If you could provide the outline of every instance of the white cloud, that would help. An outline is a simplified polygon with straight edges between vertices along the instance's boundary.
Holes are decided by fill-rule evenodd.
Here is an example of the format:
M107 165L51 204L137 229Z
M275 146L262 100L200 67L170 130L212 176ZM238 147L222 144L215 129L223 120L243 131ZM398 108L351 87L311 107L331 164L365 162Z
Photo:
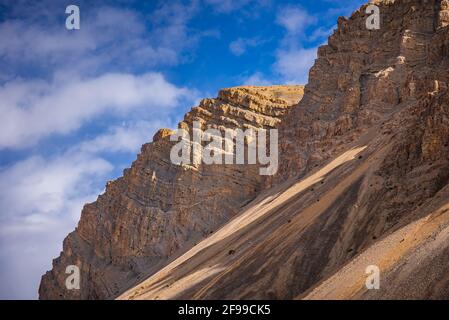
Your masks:
M290 84L306 84L308 80L308 76L309 70L312 66L316 58L317 52L317 48L303 48L303 41L307 40L305 32L306 28L316 23L317 19L299 6L288 5L278 10L276 22L285 28L285 34L276 53L276 61L273 65L274 72L278 74L282 82Z
M232 53L237 56L239 56L245 53L247 45L246 44L243 40L243 39L240 38L230 43L229 48Z
M88 50L92 50L96 47L94 42L93 35L86 32L78 32L71 34L56 31L50 28L37 25L32 27L23 21L17 20L8 20L0 24L0 37L2 40L0 43L0 55L9 61L14 60L38 60L51 55L52 59L58 55L65 56L70 53L81 54ZM32 46L32 50L23 50ZM14 37L10 35L21 35Z
M274 68L281 76L286 83L299 84L303 84L307 83L309 70L313 64L316 58L317 54L317 48L303 49L302 48L295 50L280 50L277 54L277 60L275 64L274 63Z
M308 81L308 76L310 68L312 67L317 56L317 48L309 48L307 49L301 48L290 49L279 49L276 53L276 60L272 67L274 74L273 78L267 78L264 74L257 72L244 79L243 84L248 85L264 86L271 85L275 83L286 84L306 84Z
M45 221L38 218L43 215L61 212L69 199L75 199L74 194L78 194L81 190L76 191L75 187L80 180L87 176L91 177L105 174L112 169L112 165L102 159L83 154L71 152L49 160L39 156L33 156L15 164L6 170L0 171L0 188L1 192L0 199L4 211L1 219L9 218L21 220L26 217L24 225L19 225L24 228L42 227L40 222ZM90 184L84 186L84 190L91 190ZM2 234L7 226L2 224ZM83 193L82 197L87 196ZM14 228L8 230L16 230Z
M121 169L123 157L134 157L142 144L150 141L157 127L172 127L170 113L182 104L198 99L195 90L179 87L169 82L157 69L183 63L202 38L217 35L213 30L193 30L188 25L198 10L198 1L182 2L178 1L160 2L154 12L146 15L140 12L117 7L105 6L103 1L88 4L81 0L81 30L69 31L64 28L64 6L49 0L28 3L13 1L7 3L8 11L0 23L0 149L10 160L18 153L22 158L0 169L0 284L0 298L36 298L41 275L51 268L51 261L61 251L63 238L75 227L84 204L93 201L103 189L106 181L112 178ZM68 146L63 138L48 155L47 143L40 143L41 139L70 134L68 139L74 146ZM84 125L94 127L92 131L84 132ZM89 138L82 138L86 134L95 134ZM101 121L99 126L94 125L97 120Z
M229 48L232 54L239 56L243 55L247 50L247 49L251 47L255 47L265 42L258 38L238 38L230 43Z
M53 19L32 20L33 12L28 13L23 19L8 19L0 24L0 54L2 58L0 65L4 72L8 72L14 77L17 71L29 66L39 68L43 71L53 68L59 69L68 68L75 69L78 74L95 74L104 69L128 70L131 60L133 67L149 67L178 64L183 61L183 55L195 46L201 37L210 36L208 32L192 30L187 26L197 9L195 2L185 5L175 2L170 2L159 8L150 18L151 28L147 27L145 18L140 12L106 6L85 6L81 8L82 21L80 30L72 31L66 30L60 22ZM52 16L59 16L54 11Z
M276 22L287 30L288 33L297 35L302 33L306 27L316 22L316 18L312 16L306 11L300 7L296 6L289 5L289 6L282 7L279 11L277 15Z
M264 77L262 73L258 72L256 72L244 80L244 81L243 85L254 86L268 86L273 84L273 83Z
M73 230L79 218L83 205L93 201L104 188L105 183L115 166L100 155L106 153L128 153L134 155L140 148L142 144L149 141L158 127L172 127L172 124L162 121L137 121L110 128L106 133L97 136L90 140L82 141L61 154L52 157L32 156L0 171L0 202L2 209L0 220L0 264L2 268L0 275L0 298L36 298L41 275L51 268L51 261L61 251L63 238Z
M134 153L139 150L142 144L151 141L153 135L157 129L167 127L175 127L171 123L160 121L149 122L147 121L139 121L131 124L126 124L109 128L108 132L104 134L96 136L94 139L80 143L80 145L76 148L82 152L89 153L110 152L108 153L125 152Z
M217 12L224 13L228 13L241 8L251 3L251 2L255 2L257 3L259 1L249 0L205 0L205 4L206 3L214 7Z
M185 88L179 88L166 81L162 75L157 73L149 73L139 76L127 74L107 74L91 79L83 80L79 79L62 84L39 81L19 81L9 82L0 88L0 111L2 115L0 119L0 148L18 148L35 143L40 139L54 133L65 134L81 127L84 122L105 113L112 114L121 114L139 108L156 111L160 114L160 109L178 106L180 99L193 98L193 93Z
M336 25L333 26L329 28L325 28L321 27L314 30L313 33L309 36L308 40L313 41L315 41L319 39L326 39L330 36L331 36L335 29L336 29Z
M81 7L81 30L74 32L67 31L58 11L61 7L50 0L27 4L10 1L13 19L4 18L0 24L0 131L0 151L8 155L14 149L38 146L19 151L24 158L0 169L0 284L0 298L36 298L41 275L51 268L51 261L61 251L63 238L76 226L83 205L94 200L104 187L105 181L112 178L121 168L117 155L133 157L143 143L150 141L156 129L160 127L171 127L169 114L182 104L198 99L195 90L179 87L171 83L154 68L182 63L201 38L217 34L209 30L192 30L187 26L197 10L197 3L163 2L151 16L144 16L136 11L103 6L100 2ZM70 133L70 147L63 141L49 155L44 143L38 144L42 139ZM85 133L79 129L86 125L94 127L95 136L80 142ZM101 126L93 126L95 120L101 120ZM106 127L100 134L95 132Z
M103 159L92 155L71 152L52 158L46 159L40 156L32 156L9 167L0 171L0 201L2 209L0 220L0 262L2 266L0 276L1 283L0 298L36 298L38 285L42 274L51 267L51 261L62 248L62 240L73 228L78 220L83 204L94 200L103 186L97 185L112 169L112 165Z
M74 32L66 30L55 17L56 7L50 2L46 5L33 4L28 7L20 3L13 7L16 19L7 19L0 23L0 68L3 72L0 77L0 111L3 115L0 121L0 149L9 148L27 147L52 134L66 134L80 128L85 122L105 113L120 114L144 107L158 112L152 116L161 116L162 109L176 106L180 99L188 98L193 92L170 84L160 73L148 72L142 75L135 75L130 68L158 66L179 63L185 50L193 47L201 37L215 35L209 31L194 32L187 27L197 9L196 0L186 4L178 2L163 3L151 16L151 28L147 27L144 17L136 11L99 5L82 7L82 28ZM37 78L20 79L20 72L34 68L47 74Z
M276 22L284 28L285 32L275 53L275 61L272 65L271 68L274 75L269 79L263 74L257 72L245 80L244 83L250 85L267 85L275 83L296 84L306 84L308 80L308 74L311 67L312 67L317 55L317 47L307 48L303 48L303 41L308 40L304 29L316 23L316 17L312 16L305 10L298 6L288 5L279 8L276 17ZM321 30L312 36L317 37L321 36L325 31Z

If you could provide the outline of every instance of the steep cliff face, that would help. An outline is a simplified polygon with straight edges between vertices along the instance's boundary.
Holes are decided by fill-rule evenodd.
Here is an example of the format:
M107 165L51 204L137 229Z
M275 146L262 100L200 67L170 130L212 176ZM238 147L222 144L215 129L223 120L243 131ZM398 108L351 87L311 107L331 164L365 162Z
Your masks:
M449 224L448 208L449 188L449 26L449 2L445 0L370 1L379 5L381 16L381 29L367 31L365 6L356 11L348 20L341 18L327 45L320 48L301 102L290 110L280 126L281 157L279 175L265 181L268 188L220 230L140 284L122 295L122 299L207 298L349 299L354 298L448 298ZM369 264L379 266L381 273L381 290L366 290L366 268Z
M305 89L305 96L296 108L292 108L291 112L280 127L281 147L280 173L276 181L282 181L286 178L303 174L324 160L329 159L342 150L341 146L348 142L352 141L374 124L383 120L427 93L442 89L447 78L444 66L447 49L446 27L448 20L448 1L422 1L402 0L400 1L370 1L379 5L380 11L381 25L379 30L368 30L365 25L368 16L365 12L366 5L354 12L350 19L340 18L338 22L338 28L329 39L328 44L319 48L317 61L310 71L309 83Z
M338 27L325 46L321 47L301 102L288 110L301 93L299 88L242 88L222 91L217 100L206 100L188 114L180 126L188 129L195 119L202 118L216 125L270 127L280 125L280 169L275 177L261 178L255 166L230 166L176 167L167 160L171 145L165 131L158 132L153 143L145 146L131 169L126 171L124 177L109 185L106 192L96 203L86 206L78 229L66 239L61 257L55 261L53 270L43 277L40 297L88 298L111 297L130 286L120 299L209 298L347 299L356 298L449 298L449 273L446 266L449 260L449 91L449 0L379 0L373 2L380 7L381 26L379 30L368 30L365 26L367 16L364 5L348 19L339 18ZM73 296L63 288L66 264L81 265L83 272L81 295ZM381 273L381 290L366 290L366 267L370 265L379 266ZM168 257L178 257L168 264ZM131 286L145 277L138 286Z
M159 269L171 258L190 248L213 232L232 217L261 190L262 178L257 165L187 165L179 166L171 163L170 151L175 143L170 141L171 130L163 129L155 134L152 142L143 146L141 152L132 166L124 171L123 177L108 183L104 194L100 195L96 201L84 207L78 227L65 239L60 257L53 261L53 269L42 277L39 293L41 299L97 299L114 297L127 287ZM274 86L270 87L242 87L222 90L217 99L205 99L187 114L178 127L191 131L193 121L201 122L203 128L216 128L220 130L236 128L275 128L289 107L302 99L303 86ZM67 290L65 286L67 276L65 272L67 265L77 265L81 271L80 290Z

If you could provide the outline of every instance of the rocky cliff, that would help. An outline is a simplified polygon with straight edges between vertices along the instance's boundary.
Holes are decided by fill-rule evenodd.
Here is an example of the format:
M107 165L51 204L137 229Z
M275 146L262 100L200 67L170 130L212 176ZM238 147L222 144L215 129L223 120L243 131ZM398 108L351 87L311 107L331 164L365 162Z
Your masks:
M254 198L262 188L262 178L257 165L176 165L171 163L170 151L175 143L170 141L171 129L162 129L155 134L152 142L143 146L140 154L130 168L125 170L122 177L107 184L105 193L99 196L96 202L85 205L78 227L65 239L60 257L53 261L53 269L42 277L39 293L40 299L100 299L114 297L131 285L162 267L168 259L175 257L208 236L237 213L241 207ZM241 87L222 90L216 99L205 99L185 116L179 127L192 132L192 121L199 121L203 129L214 128L221 130L236 128L276 128L288 108L300 100L303 93L303 86L273 86L269 87ZM67 276L65 272L67 265L77 265L81 271L80 290L67 290L65 286Z
M365 25L368 16L365 12L366 5L354 12L348 20L342 17L338 21L338 28L329 39L328 44L318 48L318 59L310 71L310 77L304 98L285 120L281 128L281 173L276 180L281 181L286 178L302 174L321 161L330 158L334 155L333 150L342 151L339 147L348 141L352 141L374 124L400 110L404 106L431 92L442 90L446 79L444 65L447 54L447 37L446 32L449 21L449 5L447 1L413 1L409 0L391 1L371 1L380 7L381 28L377 30L368 30Z
M201 299L272 298L283 299L420 298L449 299L449 273L447 266L449 259L449 128L449 0L380 0L371 2L379 6L381 14L380 30L368 30L365 26L367 16L364 5L348 19L340 18L337 29L329 39L328 44L319 48L317 61L310 72L310 78L302 102L290 109L280 125L281 160L279 174L263 182L267 188L218 231L135 287L121 295L121 299L153 299L176 298ZM380 269L381 281L379 291L365 288L366 268L373 265Z
M270 127L279 124L280 150L279 173L273 177L261 178L254 167L209 167L193 168L175 167L166 162L169 141L163 138L146 146L131 170L126 171L124 177L108 186L107 192L94 204L85 207L79 228L65 240L63 255L55 261L53 270L44 277L41 287L41 298L68 297L62 288L65 264L76 262L82 266L86 287L78 298L110 297L129 286L120 299L157 299L176 298L199 299L232 299L243 298L310 299L449 298L449 206L449 0L379 0L370 2L379 6L381 21L380 30L368 30L365 23L368 17L363 6L348 19L340 18L337 28L325 46L320 47L301 102L288 109L289 102L261 104L280 106L275 108L255 107L242 96L257 96L251 88L236 89L238 94L223 90L218 100L207 100L186 116L185 124L188 128L195 116L207 117L202 110L235 110L231 108L207 108L207 104L232 105L252 115L242 123ZM366 269L370 266L378 266L381 275L380 290L369 290L365 287ZM263 110L282 111L276 116ZM165 226L163 235L159 234L161 225ZM265 88L272 97L274 89ZM153 192L156 185L165 187Z

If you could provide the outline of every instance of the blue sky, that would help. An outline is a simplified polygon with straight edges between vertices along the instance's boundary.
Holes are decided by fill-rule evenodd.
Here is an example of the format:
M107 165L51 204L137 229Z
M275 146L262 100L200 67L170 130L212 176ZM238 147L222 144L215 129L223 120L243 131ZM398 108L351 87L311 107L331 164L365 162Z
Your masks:
M308 71L315 58L317 46L324 44L335 26L338 16L347 16L366 1L356 0L277 1L273 0L109 1L64 1L54 0L32 1L0 0L0 298L36 298L40 276L51 267L51 260L60 253L63 238L76 226L83 204L95 200L107 181L116 178L135 158L142 144L150 141L155 131L162 127L173 127L200 98L215 97L220 88L247 84L256 85L306 83ZM65 9L70 3L80 7L81 29L68 31L65 27Z

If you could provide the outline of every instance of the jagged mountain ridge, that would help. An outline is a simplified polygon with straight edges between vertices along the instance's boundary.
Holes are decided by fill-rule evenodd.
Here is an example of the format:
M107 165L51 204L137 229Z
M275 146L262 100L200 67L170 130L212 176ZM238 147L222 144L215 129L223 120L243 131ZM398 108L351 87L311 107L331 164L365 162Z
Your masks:
M145 144L133 165L124 171L123 177L108 183L104 194L100 195L96 202L84 206L78 227L65 239L60 257L53 261L53 269L43 276L39 290L39 299L104 299L116 296L131 284L158 270L167 260L180 254L211 233L237 213L244 204L253 199L263 186L258 165L189 165L178 166L171 163L170 151L175 142L170 142L171 129L161 129L155 135L152 143ZM273 86L269 87L240 87L221 90L216 99L205 99L184 116L178 127L190 131L194 120L200 122L204 129L209 127L223 130L227 128L261 128L270 129L278 126L280 119L287 109L302 98L303 86ZM80 266L81 276L80 290L66 290L65 285L65 269L68 264Z
M445 0L419 1L415 0L389 1L371 1L379 5L382 19L380 30L368 30L364 27L367 16L364 5L348 19L339 18L338 28L330 38L328 45L320 48L301 102L291 109L280 126L281 158L279 175L266 181L267 189L217 232L137 286L120 295L120 299L237 299L241 298L260 299L349 299L418 298L447 299L449 279L447 264L449 257L448 233L449 219L447 206L449 197L449 94L447 88L449 81L449 2ZM381 290L367 290L365 286L365 267L376 264L381 270Z
M189 299L228 298L320 299L325 298L448 298L447 245L447 208L449 172L448 100L449 6L446 0L417 0L387 1L373 1L380 6L382 21L380 30L368 30L364 27L367 16L363 6L348 19L339 18L338 28L330 38L328 45L321 47L302 100L285 115L280 125L281 160L279 175L259 182L260 189L253 191L247 199L258 197L239 211L245 201L240 202L229 215L230 207L223 208L223 218L215 226L220 229L197 244L184 242L185 255L181 251L173 252L172 257L180 256L167 265L167 258L157 263L142 260L141 267L134 272L114 254L114 262L95 265L96 275L84 270L90 281L87 295L63 298L90 298L109 297L147 276L147 280L128 290L120 298L137 299L185 298ZM51 298L61 294L63 279L53 279L60 274L65 276L61 261L56 261L53 271L45 276L41 286L41 298ZM381 267L381 290L367 291L364 285L364 269L369 263ZM73 235L61 258L71 262L79 258L70 252L76 243ZM104 285L105 274L117 286L110 288ZM213 218L208 205L200 215ZM123 269L116 273L107 270L113 264ZM118 197L124 192L118 189L110 198ZM145 180L134 181L135 186L145 185ZM172 224L168 230L176 230L178 224ZM129 260L137 260L130 251ZM153 250L155 242L145 247ZM123 241L123 252L129 242ZM145 239L146 233L137 232ZM120 234L115 241L125 238Z

